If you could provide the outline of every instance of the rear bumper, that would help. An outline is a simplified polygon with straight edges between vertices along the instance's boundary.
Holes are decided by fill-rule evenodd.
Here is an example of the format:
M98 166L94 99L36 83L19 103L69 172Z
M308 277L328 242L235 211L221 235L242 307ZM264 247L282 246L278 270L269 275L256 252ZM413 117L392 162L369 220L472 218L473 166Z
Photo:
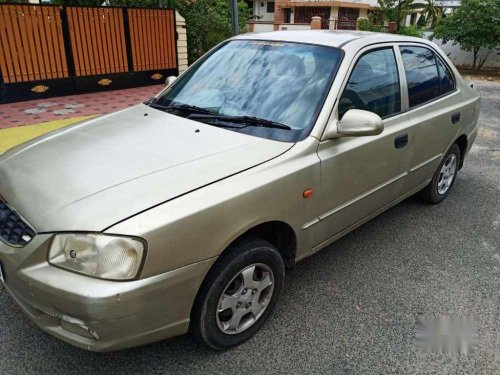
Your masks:
M38 235L27 247L20 249L13 249L0 242L0 260L4 274L6 289L32 321L43 330L75 346L92 351L111 351L144 344L187 333L191 308L200 284L215 259L206 260L149 278L126 282L116 282L96 279L76 274L50 266L46 260L48 243L51 235Z

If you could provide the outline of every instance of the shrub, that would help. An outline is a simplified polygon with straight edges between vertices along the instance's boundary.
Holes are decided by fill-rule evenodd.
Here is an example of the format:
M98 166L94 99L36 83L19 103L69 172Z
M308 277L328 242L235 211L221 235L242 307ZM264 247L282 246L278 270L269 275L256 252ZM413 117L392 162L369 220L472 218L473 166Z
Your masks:
M400 26L399 30L397 33L401 35L403 35L415 37L422 37L422 32L420 28L416 26Z

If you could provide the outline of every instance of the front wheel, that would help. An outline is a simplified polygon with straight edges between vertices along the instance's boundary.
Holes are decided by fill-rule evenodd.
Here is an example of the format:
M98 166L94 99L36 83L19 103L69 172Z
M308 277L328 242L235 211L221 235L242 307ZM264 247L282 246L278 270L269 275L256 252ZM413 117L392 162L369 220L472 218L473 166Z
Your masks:
M284 279L284 264L280 254L272 245L265 241L254 238L247 238L236 243L222 255L207 276L198 294L191 316L191 332L195 338L212 348L218 350L227 349L236 346L252 337L265 323L275 306L282 288Z
M429 185L422 190L421 197L426 201L433 204L440 203L447 197L456 178L460 161L460 150L457 144L453 144L442 160Z

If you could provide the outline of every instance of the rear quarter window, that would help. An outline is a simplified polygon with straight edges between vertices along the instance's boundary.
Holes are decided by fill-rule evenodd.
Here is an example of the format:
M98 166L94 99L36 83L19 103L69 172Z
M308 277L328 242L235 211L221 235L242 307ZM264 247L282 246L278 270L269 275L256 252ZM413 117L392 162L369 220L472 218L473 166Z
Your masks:
M451 72L446 65L442 62L440 58L436 58L437 62L440 84L441 94L445 94L449 92L454 91L455 87L454 78Z

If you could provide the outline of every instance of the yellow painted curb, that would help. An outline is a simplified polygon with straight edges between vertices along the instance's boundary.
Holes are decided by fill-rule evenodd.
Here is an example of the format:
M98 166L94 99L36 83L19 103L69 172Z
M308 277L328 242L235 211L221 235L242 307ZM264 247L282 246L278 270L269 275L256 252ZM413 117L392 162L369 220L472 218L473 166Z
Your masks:
M84 116L80 117L51 121L32 125L28 125L4 129L0 129L0 154L13 147L51 131L94 117L95 116Z

